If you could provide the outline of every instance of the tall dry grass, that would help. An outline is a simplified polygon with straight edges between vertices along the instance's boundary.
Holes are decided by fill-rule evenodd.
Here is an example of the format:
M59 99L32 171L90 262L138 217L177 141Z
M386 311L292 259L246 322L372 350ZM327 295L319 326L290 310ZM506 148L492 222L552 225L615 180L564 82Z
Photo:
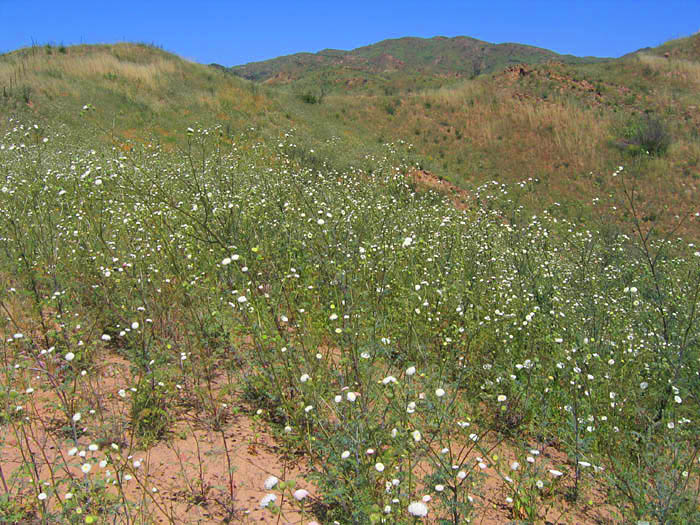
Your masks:
M639 54L638 59L642 65L647 66L658 73L667 75L674 78L682 80L694 85L700 85L700 63L684 59L668 58L644 54Z
M470 82L456 88L449 88L421 94L419 98L428 113L435 119L442 119L466 130L467 134L477 143L484 146L491 145L499 138L517 138L534 147L551 151L556 157L574 159L591 159L597 155L609 132L611 121L598 112L564 99L553 102L531 99L522 100L513 96L507 88L496 94L491 86L477 82Z
M424 102L428 102L453 106L462 106L470 104L473 101L481 101L493 91L484 82L474 81L465 81L459 84L443 87L433 90L423 92L415 96Z
M175 73L181 66L175 60L152 56L150 61L138 61L130 59L138 56L134 51L138 46L121 44L112 48L98 47L88 53L76 51L72 48L65 54L53 51L49 54L45 48L39 48L33 51L7 55L0 57L0 85L6 86L19 85L29 85L38 90L52 92L57 80L66 77L77 80L89 79L93 80L122 81L155 90L160 86L164 75Z

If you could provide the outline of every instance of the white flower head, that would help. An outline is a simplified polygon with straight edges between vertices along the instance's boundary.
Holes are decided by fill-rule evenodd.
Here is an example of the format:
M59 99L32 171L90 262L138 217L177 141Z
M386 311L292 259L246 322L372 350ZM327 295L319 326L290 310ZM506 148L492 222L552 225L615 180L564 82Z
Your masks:
M267 494L261 499L260 506L262 508L267 508L269 504L274 502L277 500L277 496L274 494Z
M270 476L265 480L264 484L264 488L267 490L271 490L276 486L279 481L280 480L276 477L274 476Z
M428 508L426 504L422 502L411 502L408 507L408 513L413 516L418 517L423 517L427 516L428 512Z
M302 501L304 499L308 496L309 496L309 492L307 490L303 489L297 489L293 494L294 498L298 501Z

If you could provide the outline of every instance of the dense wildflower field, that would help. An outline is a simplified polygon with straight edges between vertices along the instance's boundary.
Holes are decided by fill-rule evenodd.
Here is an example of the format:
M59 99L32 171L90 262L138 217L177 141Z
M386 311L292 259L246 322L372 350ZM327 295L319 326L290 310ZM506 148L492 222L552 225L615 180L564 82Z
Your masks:
M405 144L387 144L385 157L365 159L372 168L339 171L299 158L292 133L273 143L259 143L247 131L231 139L218 128L186 130L182 148L170 152L148 144L127 150L24 122L11 121L0 141L0 357L0 520L21 523L247 523L495 523L519 520L530 523L698 522L700 362L699 350L700 248L673 235L655 236L650 221L636 215L634 181L622 168L606 176L621 189L610 209L625 210L630 229L597 229L559 217L556 204L534 216L522 206L535 181L507 186L494 181L474 190L468 210L458 210L441 194L420 190L404 175L410 171ZM245 425L254 425L247 447L255 447L263 433L269 436L280 462L267 466L252 504L240 499L243 486L233 440ZM180 466L169 474L182 488L175 498L161 485L152 450L171 449ZM216 442L217 483L198 439ZM178 455L177 442L198 438L191 456Z

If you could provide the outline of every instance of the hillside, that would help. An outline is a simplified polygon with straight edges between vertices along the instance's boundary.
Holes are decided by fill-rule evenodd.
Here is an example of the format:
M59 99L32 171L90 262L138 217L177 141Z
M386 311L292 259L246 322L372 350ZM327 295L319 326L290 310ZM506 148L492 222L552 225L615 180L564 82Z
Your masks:
M191 127L218 127L230 140L242 132L252 137L269 140L293 136L300 141L290 153L320 166L327 162L343 167L365 165L367 156L379 155L384 147L373 137L368 137L352 123L340 123L316 112L294 94L279 92L224 72L219 68L194 63L150 45L121 43L112 45L86 45L66 47L36 46L0 55L0 131L9 127L7 116L17 120L28 119L39 124L66 127L73 133L129 149L138 144L161 144L171 149L182 147L187 141L184 131ZM335 144L342 135L346 147L340 156Z
M345 75L354 79L354 84L367 81L379 74L396 76L418 74L424 77L470 78L480 74L493 72L515 64L536 64L554 60L567 63L581 63L601 60L592 57L580 58L568 55L560 55L548 50L526 45L509 43L493 44L472 38L462 36L451 38L444 37L422 38L408 37L383 41L349 51L328 49L313 53L300 53L229 68L232 73L251 80L281 83L303 80L323 70L330 76Z
M629 55L635 55L646 54L676 59L684 59L694 61L700 61L700 32L688 37L679 38L667 42L655 48L644 48L636 51Z
M354 84L357 72L344 67L309 70L300 80L290 83L254 82L232 75L219 68L195 64L151 46L120 44L114 46L36 47L0 56L0 112L74 126L87 134L123 144L156 142L175 147L184 142L181 131L193 125L219 125L228 137L244 129L263 140L294 136L293 155L305 162L342 169L371 166L371 159L382 155L384 143L407 143L412 164L467 190L487 180L519 181L530 177L541 182L527 204L537 210L557 202L573 217L592 219L599 214L591 206L592 199L609 190L609 175L621 164L634 171L650 217L660 217L669 228L678 213L694 210L700 173L699 113L700 65L689 58L664 58L668 45L611 61L569 64L549 61L541 64L509 66L472 79L464 78L445 61L440 75L403 70L392 73L366 73L366 83ZM380 60L389 50L408 64L401 38L361 49L363 60ZM431 46L475 46L479 41L464 39L425 39L426 50ZM698 36L672 43L678 54L690 57ZM696 230L693 222L682 226L686 234ZM665 209L672 202L674 213Z
M157 136L163 141L173 143L172 135L198 121L203 125L218 123L230 128L264 120L264 116L275 104L248 83L209 67L190 62L152 46L137 44L122 43L113 45L86 45L66 47L37 46L16 51L0 56L0 113L7 115L27 114L41 120L66 124L88 132L144 141Z
M657 49L605 62L577 64L554 62L532 65L516 65L470 79L436 77L427 75L379 74L358 85L348 81L349 69L313 70L296 82L274 85L264 84L288 100L286 107L294 123L313 122L321 126L333 125L341 137L366 137L365 143L403 140L412 145L419 166L466 189L489 179L515 181L525 178L538 179L540 189L532 195L538 209L556 201L575 216L591 218L591 200L610 190L610 175L621 165L634 172L649 217L662 217L668 227L686 212L695 211L700 173L700 143L697 131L700 125L699 64L694 60L667 58ZM686 234L697 228L689 223L682 226ZM693 43L693 38L676 43L683 48Z

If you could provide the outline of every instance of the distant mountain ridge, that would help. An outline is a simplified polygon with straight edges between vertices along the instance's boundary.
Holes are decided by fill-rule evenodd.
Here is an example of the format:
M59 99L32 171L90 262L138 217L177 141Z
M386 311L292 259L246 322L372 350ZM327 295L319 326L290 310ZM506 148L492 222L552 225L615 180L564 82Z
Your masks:
M527 45L514 43L493 44L466 36L448 37L437 36L432 38L407 37L386 40L348 51L331 49L325 49L316 53L300 53L278 57L270 60L249 63L228 68L232 73L247 79L261 82L273 80L288 81L298 80L320 70L338 68L368 73L408 71L432 75L449 75L469 77L492 72L516 64L537 64L550 61L556 61L569 64L594 62L604 60L596 57L577 57L570 55L562 55L549 50Z

